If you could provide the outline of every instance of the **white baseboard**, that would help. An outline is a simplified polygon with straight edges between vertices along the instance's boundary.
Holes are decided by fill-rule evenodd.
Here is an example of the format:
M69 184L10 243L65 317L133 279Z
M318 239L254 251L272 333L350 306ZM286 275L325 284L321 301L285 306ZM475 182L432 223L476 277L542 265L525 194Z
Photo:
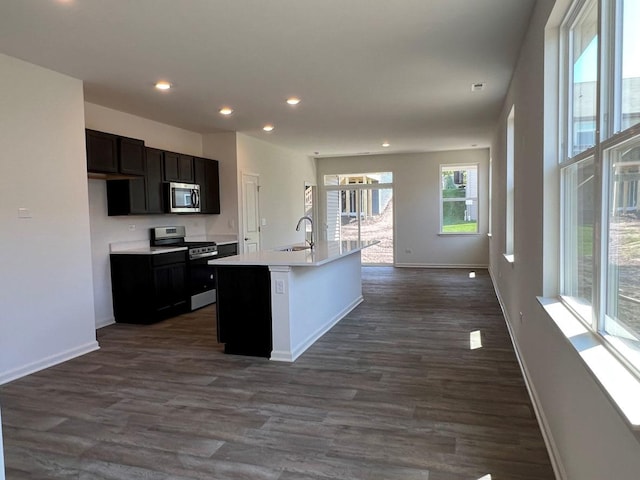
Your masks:
M422 263L418 264L408 263L397 263L393 266L401 268L428 268L451 269L467 269L471 268L480 269L489 269L488 265L476 264L426 264Z
M98 341L94 341L45 358L21 367L0 374L0 385L4 384L22 377L64 362L85 354L99 349Z
M543 437L550 459L555 476L557 480L568 480L567 476L549 426L534 385L530 380L530 376L526 364L520 354L517 340L513 333L511 321L499 290L496 285L491 267L489 270L490 277L498 300L501 308L518 363L520 367L527 390L533 406L535 415Z
M304 341L291 351L272 351L270 359L274 361L291 362L295 361L303 353L314 343L361 303L363 302L363 296L359 296L350 304L338 313L325 324L309 335Z
M115 324L115 318L113 317L109 317L101 319L96 319L96 323L95 328L98 329L114 324Z

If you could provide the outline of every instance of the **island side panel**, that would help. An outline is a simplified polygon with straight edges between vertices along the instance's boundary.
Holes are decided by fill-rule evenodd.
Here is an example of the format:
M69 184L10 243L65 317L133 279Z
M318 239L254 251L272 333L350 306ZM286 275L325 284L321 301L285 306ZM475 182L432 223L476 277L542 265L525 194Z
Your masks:
M225 353L265 357L270 358L272 347L272 331L271 310L270 277L268 266L217 266L216 270L217 284L217 298L216 309L218 336L218 341L225 344Z
M291 267L284 295L277 292L275 282L272 281L272 302L288 307L288 311L274 309L273 323L274 349L271 360L293 361L352 310L362 302L361 263L360 251L320 266L310 267ZM286 350L284 344L276 344L276 339L286 339L290 339Z

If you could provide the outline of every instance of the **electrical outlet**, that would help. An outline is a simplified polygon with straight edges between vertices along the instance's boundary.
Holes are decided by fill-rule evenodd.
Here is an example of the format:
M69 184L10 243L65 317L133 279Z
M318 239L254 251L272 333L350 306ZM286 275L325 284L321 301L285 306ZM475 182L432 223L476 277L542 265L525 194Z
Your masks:
M134 224L129 224L128 226L128 230L131 231L135 231L136 229L136 225Z
M408 248L406 250L405 248L405 253L408 254L412 254L412 250Z
M285 289L284 282L283 280L276 280L275 285L277 294L284 294Z

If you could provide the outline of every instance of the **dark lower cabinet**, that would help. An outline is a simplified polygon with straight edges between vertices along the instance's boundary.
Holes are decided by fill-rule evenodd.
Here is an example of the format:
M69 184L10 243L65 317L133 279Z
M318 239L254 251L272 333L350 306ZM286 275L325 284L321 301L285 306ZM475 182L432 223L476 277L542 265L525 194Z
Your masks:
M272 328L270 282L270 273L267 266L216 266L217 287L217 298L216 309L218 341L225 344L224 353L255 356L270 358L272 349Z
M188 300L186 270L186 251L144 255L122 254L110 254L114 314L116 322L144 324L153 323L188 311Z

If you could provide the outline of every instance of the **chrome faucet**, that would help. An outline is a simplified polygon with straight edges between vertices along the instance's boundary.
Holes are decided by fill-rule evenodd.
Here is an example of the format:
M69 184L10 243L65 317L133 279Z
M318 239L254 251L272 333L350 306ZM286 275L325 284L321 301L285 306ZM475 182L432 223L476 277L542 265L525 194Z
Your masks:
M312 250L314 246L313 237L313 220L308 216L304 216L299 219L299 220L296 227L296 231L300 231L300 229L301 225L304 220L308 220L311 226L310 239L311 240L306 240L306 233L305 235L305 239L309 244L309 245Z

